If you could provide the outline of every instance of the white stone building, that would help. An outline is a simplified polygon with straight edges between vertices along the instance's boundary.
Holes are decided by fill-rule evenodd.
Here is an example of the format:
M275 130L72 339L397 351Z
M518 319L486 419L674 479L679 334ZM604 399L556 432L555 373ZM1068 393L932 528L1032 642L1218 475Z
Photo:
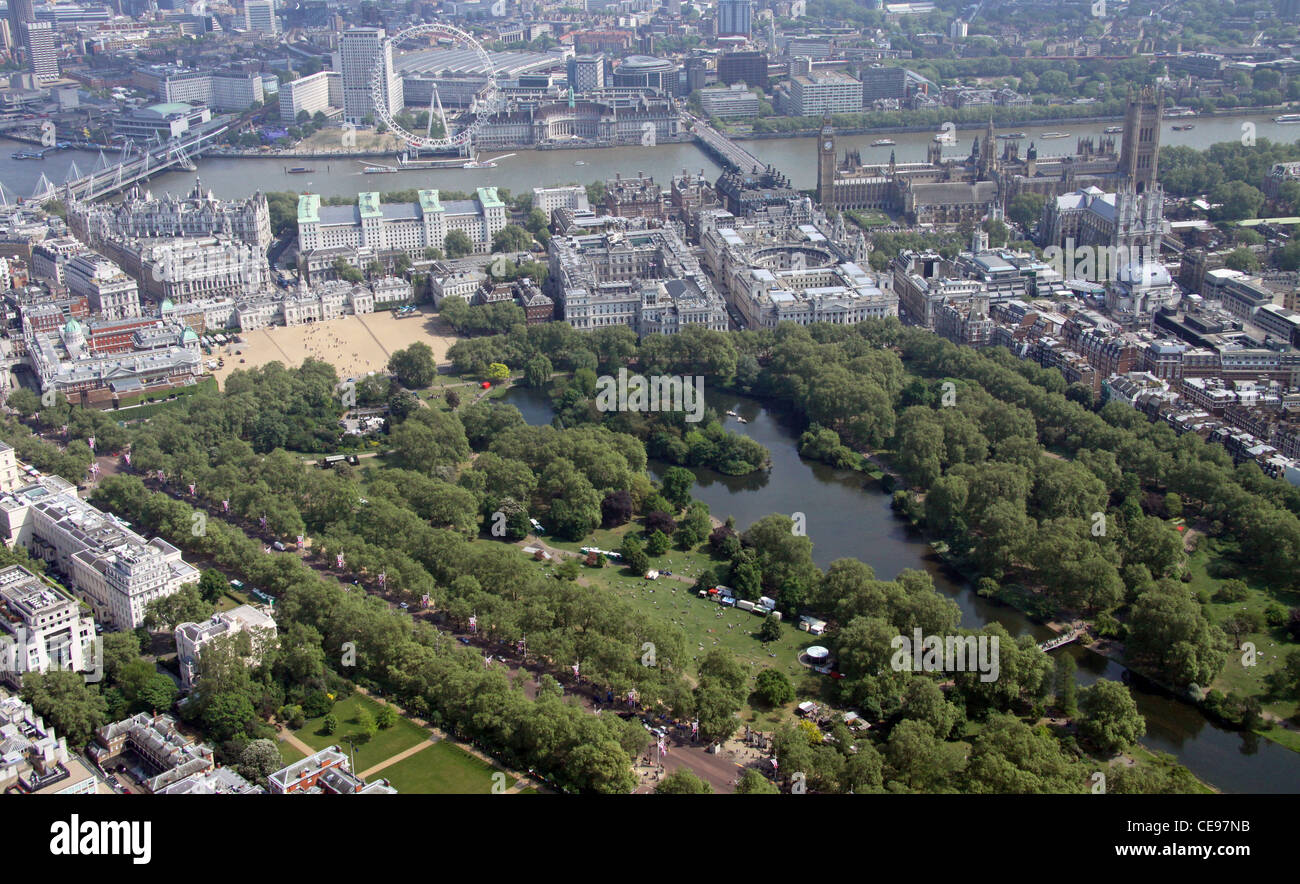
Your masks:
M87 673L97 666L94 618L82 612L80 603L51 586L23 567L12 565L0 569L0 679L20 688L22 676L28 672L46 672L53 669Z
M411 203L382 203L378 192L360 192L356 206L322 206L319 194L306 194L300 197L298 211L299 251L305 254L320 249L351 248L368 248L376 252L404 252L413 258L421 258L426 248L433 247L445 251L445 239L453 230L465 233L477 254L490 252L492 239L508 222L507 210L494 187L477 188L474 199L441 201L438 190L420 190L418 201Z
M373 117L375 109L372 94L372 81L376 67L382 65L381 81L383 85L383 95L390 113L399 113L404 107L402 79L393 66L391 46L384 42L386 34L383 28L351 28L339 35L334 69L340 72L342 79L344 119L353 124L362 124L367 117Z
M149 602L172 594L186 583L197 583L200 571L184 561L180 550L158 537L148 542L114 516L100 511L77 497L75 486L58 476L44 476L0 496L0 537L7 545L20 544L55 568L69 587L90 604L96 619L125 630L143 625L145 608Z
M187 690L193 687L197 674L197 668L202 648L210 642L218 638L244 632L250 634L252 655L244 660L251 667L259 664L265 652L271 648L277 634L275 621L270 615L250 605L242 605L228 611L216 613L204 623L188 622L179 624L174 631L177 653L183 687Z
M91 311L107 319L123 319L141 317L141 308L137 283L114 262L97 255L87 254L74 257L67 261L64 271L67 286L73 295L87 298Z

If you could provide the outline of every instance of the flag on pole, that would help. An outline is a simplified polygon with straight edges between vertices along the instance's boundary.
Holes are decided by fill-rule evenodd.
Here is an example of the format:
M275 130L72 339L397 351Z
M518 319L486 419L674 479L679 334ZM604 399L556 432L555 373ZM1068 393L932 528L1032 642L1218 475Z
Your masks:
M304 535L299 534L297 537L297 545L300 550L304 547L305 541Z
M163 470L157 470L157 477L159 482L165 484L166 479L165 474Z
M265 515L262 515L259 520L260 527L265 530L267 526L267 520Z
M228 513L230 508L229 505L230 503L228 499L223 499L222 502L223 508L223 512Z
M131 454L127 451L123 456L125 464L129 466L131 462Z
M472 632L477 632L477 619L476 615L472 615L469 619L468 624Z
M190 483L188 487L189 488L189 492L191 496L196 496L196 486L194 483Z
M96 441L95 436L90 436L87 440L89 447L93 454L95 449Z
M661 736L658 741L658 751L661 758L666 755L667 749L663 738Z
M493 656L491 655L485 655L484 660L485 664L485 668L490 668L491 660L492 662Z
M265 546L264 549L264 553L269 554L272 552L272 548L269 546Z
M580 664L576 661L572 668L573 673L576 679L580 677Z
M382 571L378 576L378 583L381 588L386 584L386 571Z
M340 553L336 555L336 565L340 570L344 569L345 565L345 559L344 554Z
M424 594L421 599L421 603L423 607L428 607L430 603L430 597L428 594Z

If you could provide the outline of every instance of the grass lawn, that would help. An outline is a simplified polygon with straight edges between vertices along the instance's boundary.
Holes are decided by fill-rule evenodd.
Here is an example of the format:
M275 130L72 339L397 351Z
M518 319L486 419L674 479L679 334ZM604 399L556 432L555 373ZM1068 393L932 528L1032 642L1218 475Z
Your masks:
M782 638L767 645L758 642L757 633L763 619L752 613L718 604L698 597L688 584L667 577L652 581L630 575L622 565L611 564L602 569L582 567L579 577L618 594L645 616L668 621L681 628L685 636L687 653L693 658L700 658L716 647L732 652L742 667L751 668L755 675L764 668L774 667L784 670L798 688L801 677L807 670L796 661L800 650L818 643L818 638L798 630L789 624L782 624ZM674 574L695 578L715 561L705 551L683 552L675 548L650 560L653 568L672 570ZM591 537L580 543L547 539L548 546L575 551L581 546L594 546L604 549L618 549L629 526L613 530L599 530ZM697 659L685 661L687 672L694 672Z
M232 588L228 588L217 601L215 608L215 612L224 612L243 605L252 603L251 597L245 593L237 591Z
M374 717L378 716L381 705L359 693L336 704L331 712L339 722L335 734L326 734L323 730L324 716L307 720L303 728L294 732L300 740L318 750L335 744L345 751L349 749L347 737L357 732L356 715L361 708L367 708ZM357 741L355 753L355 770L362 772L394 755L403 751L428 738L427 732L400 715L392 728L380 729L374 737L365 743Z
M1256 666L1243 666L1243 651L1230 651L1226 665L1210 686L1224 693L1232 692L1258 697L1265 710L1286 719L1295 717L1300 710L1300 704L1295 699L1268 698L1267 676L1281 668L1288 653L1300 647L1291 641L1283 629L1264 626L1263 631L1242 635L1241 642L1253 642L1256 652ZM1262 619L1268 605L1277 602L1289 608L1300 605L1300 594L1269 589L1253 582L1243 575L1248 587L1248 596L1241 602L1212 602L1205 606L1207 617L1213 622L1220 625L1234 614L1251 611ZM1212 538L1203 538L1198 549L1189 559L1192 580L1189 585L1194 591L1205 590L1212 597L1224 582L1211 577L1207 570L1228 550ZM1259 731L1293 749L1300 749L1300 734L1274 728L1270 731Z
M304 753L291 743L287 741L279 741L277 744L285 766L292 764L306 757Z
M491 794L494 783L493 775L500 772L490 765L450 742L444 740L376 773L374 777L385 778L401 793L424 794ZM505 778L502 788L509 789L516 781L508 775L502 774Z

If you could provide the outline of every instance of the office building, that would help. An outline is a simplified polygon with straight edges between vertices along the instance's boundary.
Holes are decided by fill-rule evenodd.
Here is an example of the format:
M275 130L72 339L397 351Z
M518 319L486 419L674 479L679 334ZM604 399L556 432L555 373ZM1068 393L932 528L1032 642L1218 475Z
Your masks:
M643 55L633 55L625 58L615 67L613 75L613 87L618 88L635 88L670 95L676 95L679 77L679 68L674 61Z
M722 289L727 303L743 320L748 328L775 328L779 322L827 322L846 325L898 315L898 298L894 295L892 274L872 272L867 262L867 245L861 232L850 236L845 229L826 228L830 236L817 224L826 225L821 215L805 223L793 216L739 218L724 210L716 209L702 212L699 221L705 264Z
M57 81L60 76L58 56L58 47L54 25L49 22L32 22L25 23L23 29L28 68L39 87Z
M86 297L91 311L107 319L120 319L141 316L138 286L135 280L125 274L118 265L99 255L89 254L75 257L68 261L64 269L65 278L70 292L75 296Z
M549 221L555 210L563 208L584 212L590 210L585 186L579 185L570 185L568 186L533 189L533 207L543 212Z
M863 94L862 99L863 106L869 106L876 100L901 100L907 97L907 70L902 67L890 67L874 65L860 69Z
M846 74L834 71L827 71L791 77L789 84L789 111L796 116L817 116L828 114L857 112L862 106L863 87L861 82Z
M9 794L75 795L108 792L107 786L100 788L96 777L75 753L69 753L65 737L58 736L29 705L16 696L9 696L0 690L0 777L0 793Z
M672 227L572 236L554 236L550 242L550 287L565 320L575 329L586 330L617 325L627 325L639 334L674 334L686 325L699 324L713 330L726 331L729 324L725 305L691 252Z
M204 623L188 622L177 624L174 635L183 688L187 690L193 688L197 675L200 655L203 647L214 640L246 632L250 640L250 653L244 662L251 668L259 665L266 651L270 649L277 633L274 619L266 613L250 605L242 605L230 610L216 613ZM4 573L0 572L0 582Z
M342 107L343 100L342 77L337 71L321 71L281 85L279 92L280 120L287 125L296 124L299 114L305 111L311 116L320 111L329 116Z
M765 53L756 51L739 51L721 54L717 63L718 81L726 86L741 82L752 87L760 87L766 90L769 84L768 65L768 58Z
M36 21L33 0L8 0L8 17L11 33L17 41L21 38L22 26L27 23Z
M438 190L420 190L418 201L411 203L382 203L378 192L359 193L357 204L352 206L322 206L319 194L306 194L300 197L298 211L299 249L304 255L320 249L363 248L377 253L398 251L419 257L429 247L444 250L446 236L455 229L465 233L479 255L490 252L492 237L507 224L507 212L494 187L476 189L474 199L441 201Z
M759 98L743 83L737 83L729 87L707 88L700 91L700 105L705 114L711 117L728 118L746 118L757 117L759 113Z
M567 69L568 81L574 93L580 94L605 87L605 58L603 54L594 55L576 55L569 58L567 62Z
M258 191L247 197L233 200L219 200L210 190L204 191L198 178L187 196L168 194L155 198L150 191L132 187L119 204L74 202L68 208L68 225L80 239L91 243L132 238L228 236L249 244L260 252L265 252L272 242L269 209L264 193Z
M344 120L356 125L364 124L368 117L373 123L375 110L372 88L377 68L381 89L381 98L386 102L388 113L399 113L404 105L402 80L393 66L392 49L383 28L353 28L341 33L338 41L337 66L342 78Z
M752 0L718 0L717 4L716 25L716 36L721 37L733 36L750 37L752 30Z
M180 550L158 537L148 542L111 514L104 513L77 497L75 486L58 476L42 476L0 496L0 539L9 545L20 544L31 554L46 561L68 587L91 606L96 620L125 630L143 626L146 604L175 593L184 584L197 583L200 571L184 561Z
M279 24L274 0L245 0L244 9L244 25L247 30L261 33L273 36L279 33Z
M93 617L83 614L79 603L21 566L11 565L0 569L0 679L20 688L23 675L28 672L46 672L53 669L90 673L96 666L95 625Z

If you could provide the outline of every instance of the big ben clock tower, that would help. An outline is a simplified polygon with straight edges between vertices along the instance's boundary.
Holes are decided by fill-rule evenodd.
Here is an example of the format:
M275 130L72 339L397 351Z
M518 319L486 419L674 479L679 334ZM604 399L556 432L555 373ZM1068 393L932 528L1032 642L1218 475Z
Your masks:
M834 208L834 182L836 163L836 156L833 129L829 115L824 117L818 140L818 155L817 198L824 212Z

